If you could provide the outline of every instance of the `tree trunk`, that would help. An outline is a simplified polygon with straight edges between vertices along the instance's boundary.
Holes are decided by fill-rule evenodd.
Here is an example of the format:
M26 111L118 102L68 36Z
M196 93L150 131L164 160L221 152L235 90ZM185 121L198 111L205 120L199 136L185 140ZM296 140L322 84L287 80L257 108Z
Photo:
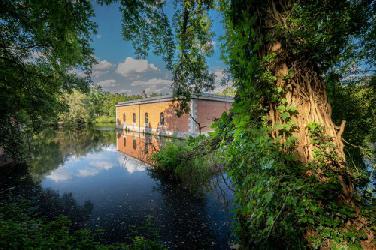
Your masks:
M288 106L296 107L297 111L292 119L296 126L296 130L292 133L297 139L296 152L301 162L306 163L314 159L313 151L314 147L311 142L308 127L309 123L315 123L321 125L326 136L330 137L335 145L335 150L338 157L338 162L341 166L345 160L344 148L342 140L342 135L344 127L344 122L339 128L334 124L331 117L332 112L330 104L328 102L326 90L324 82L320 78L314 71L308 68L299 69L293 66L293 70L295 73L294 78L287 80L282 79L287 76L288 68L286 64L282 64L277 70L276 75L278 79L276 83L278 87L282 87L284 91L284 97L287 101ZM278 122L282 123L281 117L276 109L279 104L272 104L270 111L271 121L275 124Z
M328 101L325 84L322 78L311 68L302 63L294 62L288 67L286 63L282 63L275 67L274 73L277 78L276 85L283 89L283 98L287 100L286 105L295 107L297 112L293 115L291 119L295 126L291 134L297 139L295 145L294 152L300 162L305 163L316 161L314 151L318 146L312 142L312 137L308 128L310 124L314 123L319 125L322 129L321 137L326 138L328 143L332 143L330 148L320 148L320 150L325 150L327 154L332 154L333 158L328 159L324 164L329 165L332 170L338 173L338 179L342 187L343 195L341 199L353 205L353 186L350 179L345 170L345 159L344 146L342 140L342 136L345 126L345 120L339 127L334 124L331 117L332 113L331 106ZM269 111L269 118L273 127L278 124L282 124L286 121L281 120L281 115L277 108L280 103L271 103ZM281 138L281 143L285 142L286 138L285 134L277 129L274 129L271 136ZM309 169L305 174L310 175L315 174L320 180L325 181L320 168L317 168L317 173L312 173ZM292 77L287 79L289 69L294 73ZM274 46L271 48L280 50L282 46Z

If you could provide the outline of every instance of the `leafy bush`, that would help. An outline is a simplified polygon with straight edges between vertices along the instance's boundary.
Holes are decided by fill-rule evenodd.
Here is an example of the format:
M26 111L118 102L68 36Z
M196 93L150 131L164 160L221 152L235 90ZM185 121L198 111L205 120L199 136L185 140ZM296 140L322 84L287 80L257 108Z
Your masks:
M95 122L96 124L101 123L115 123L115 117L109 116L98 116L100 117L96 117Z
M235 200L237 204L236 212L238 217L237 234L240 238L241 244L245 249L274 249L278 248L299 249L304 249L308 247L312 249L319 249L323 246L333 249L361 249L371 231L374 220L374 206L369 199L369 204L362 204L362 200L357 201L362 205L362 219L351 222L358 215L353 206L340 201L336 198L340 195L342 188L338 178L328 166L322 163L334 158L329 149L331 145L327 142L321 131L321 127L310 123L311 140L317 148L315 152L315 160L308 164L301 164L293 154L288 154L281 150L281 146L270 138L266 128L248 128L233 132L231 128L235 123L231 123L231 117L224 115L216 125L217 129L213 136L218 137L221 142L218 150L222 149L227 171L235 188ZM226 126L228 129L219 129ZM366 217L371 219L367 222Z
M196 138L191 137L185 140L181 140L169 141L161 148L159 152L154 153L152 157L156 171L163 174L176 181L180 181L191 188L202 186L208 183L211 178L218 170L217 157L216 153L208 150L208 138L204 136L201 136Z

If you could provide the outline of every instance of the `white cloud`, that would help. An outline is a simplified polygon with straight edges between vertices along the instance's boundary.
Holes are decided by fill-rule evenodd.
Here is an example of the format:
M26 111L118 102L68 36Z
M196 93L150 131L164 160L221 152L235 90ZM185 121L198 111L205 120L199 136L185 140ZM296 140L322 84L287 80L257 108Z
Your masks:
M109 80L105 80L97 82L97 84L105 88L109 87L113 87L118 86L114 83L116 83L116 80L112 79L107 79Z
M222 80L224 77L224 70L222 69L217 69L219 70L215 70L214 73L216 80Z
M84 177L94 176L98 174L99 172L100 171L94 168L90 168L88 169L83 169L79 170L77 176Z
M109 70L112 66L112 64L106 60L100 60L98 63L93 66L93 71L102 71Z
M109 71L112 67L113 66L112 63L111 63L106 60L100 60L97 64L93 65L92 70L92 77L97 79L98 78L103 75L109 72Z
M112 168L113 166L110 162L100 161L99 162L95 162L91 164L95 167L95 168L100 169L108 170Z
M159 71L159 70L154 64L150 63L146 60L140 60L134 59L131 57L127 57L124 61L124 62L118 64L116 71L119 74L125 77L127 77L131 74L137 73L152 72Z
M144 81L138 80L132 82L131 85L132 86L149 85L171 85L172 81L170 80L158 78L152 78Z
M117 91L117 93L126 94L126 95L130 95L134 92L132 90L128 89L121 89Z
M227 76L224 70L225 69L217 69L213 71L213 72L215 76L215 86L214 90L208 92L211 93L219 93L223 92L226 88L234 86L233 85L233 83L231 79L229 79L228 74Z
M149 87L144 89L147 94L155 93L162 94L171 94L171 88L166 86L161 88L162 87L153 86L151 87Z
M53 180L55 182L60 182L64 181L69 180L72 178L71 174L64 168L60 167L62 168L58 168L51 172L47 177L49 179Z

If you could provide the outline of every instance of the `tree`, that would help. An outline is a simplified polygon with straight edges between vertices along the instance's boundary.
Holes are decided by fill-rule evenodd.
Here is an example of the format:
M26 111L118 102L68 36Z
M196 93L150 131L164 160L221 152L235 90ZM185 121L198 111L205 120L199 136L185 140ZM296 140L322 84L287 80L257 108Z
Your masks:
M75 90L70 93L66 93L61 97L65 100L63 102L68 106L68 110L60 114L60 120L65 123L65 125L80 127L84 126L93 122L94 118L92 111L94 109L90 104L90 100L88 96L83 93L78 91L79 90Z
M0 146L9 155L16 159L25 141L24 136L30 132L42 129L46 123L56 120L58 114L64 107L59 98L63 91L68 91L74 88L86 89L90 81L89 76L91 65L94 61L89 43L91 34L95 31L95 24L91 19L93 11L89 1L45 1L33 0L29 1L19 0L13 1L5 0L0 2L0 116ZM78 77L76 73L82 73L85 77Z
M223 13L226 32L223 56L227 63L236 89L235 101L230 115L225 115L217 124L218 128L214 137L221 142L219 148L227 157L228 171L236 188L237 214L240 228L239 235L243 245L247 247L328 247L369 246L373 244L373 220L368 211L373 208L371 199L361 199L367 173L366 165L355 166L347 162L342 138L346 127L346 115L336 125L332 119L332 109L327 90L333 78L341 79L344 75L343 70L354 63L375 65L374 46L376 29L375 22L376 1L321 1L227 0L220 1L218 10ZM161 39L152 39L156 30L172 30L163 15L164 1L138 1L122 1L123 25L126 30L125 39L132 40L133 33L142 51L141 56L146 56L150 45L161 49L153 51L162 54L168 51L168 62L173 72L173 87L175 96L185 96L181 109L185 113L192 92L199 92L211 88L213 81L204 58L212 52L209 9L217 8L214 0L198 1L189 0L177 1L174 19L176 54L169 42L160 43ZM144 17L150 25L133 26Z

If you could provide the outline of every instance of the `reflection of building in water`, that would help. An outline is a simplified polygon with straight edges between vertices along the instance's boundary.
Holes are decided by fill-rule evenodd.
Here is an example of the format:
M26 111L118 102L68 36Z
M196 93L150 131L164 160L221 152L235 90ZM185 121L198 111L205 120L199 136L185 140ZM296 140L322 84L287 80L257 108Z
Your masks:
M153 152L158 151L161 145L167 138L151 135L153 134L130 132L124 130L117 133L117 150L127 155L140 160L147 163L152 163L150 158Z
M174 113L179 102L173 102L174 99L170 96L143 99L120 103L116 104L116 123L117 127L131 131L142 132L179 137L183 137L187 135L198 135L201 131L205 133L211 131L211 125L214 120L220 117L222 113L228 111L231 107L233 100L229 97L210 95L203 95L199 97L193 96L190 102L190 112L179 117Z

